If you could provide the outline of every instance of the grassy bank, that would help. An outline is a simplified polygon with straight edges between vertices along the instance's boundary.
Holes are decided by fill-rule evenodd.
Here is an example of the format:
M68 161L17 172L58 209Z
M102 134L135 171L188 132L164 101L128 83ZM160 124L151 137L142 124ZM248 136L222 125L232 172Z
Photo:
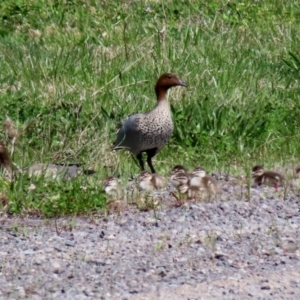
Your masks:
M1 91L0 96L0 123L8 116L15 122L19 135L15 143L14 162L21 167L37 162L79 162L99 172L94 179L78 179L78 183L69 183L71 194L88 194L79 190L83 180L98 200L97 206L93 197L82 197L95 208L105 204L100 182L110 171L125 178L139 171L127 152L113 153L109 150L115 137L116 125L130 114L150 110L155 103L154 84L160 74L169 71L176 73L189 84L188 89L173 89L170 94L175 124L175 132L167 147L163 149L154 162L158 171L166 175L175 162L192 167L202 165L211 170L240 168L246 170L250 165L263 162L267 165L291 163L299 157L299 135L300 119L299 90L300 66L299 1L209 1L128 1L53 1L25 0L15 1L3 0L0 5L0 70ZM14 203L21 203L13 211L21 211L24 207L22 199L28 199L27 186L18 182L8 188L9 199ZM11 149L12 139L8 131L2 130L0 137ZM54 186L43 190L42 199L52 198ZM83 211L83 202L79 206L65 212ZM66 184L57 182L58 189ZM113 167L109 172L104 166Z

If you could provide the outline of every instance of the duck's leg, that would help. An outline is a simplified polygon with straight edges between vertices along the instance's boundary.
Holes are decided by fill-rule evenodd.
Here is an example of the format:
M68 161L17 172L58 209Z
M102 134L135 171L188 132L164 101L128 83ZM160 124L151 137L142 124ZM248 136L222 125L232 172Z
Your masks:
M157 150L157 148L152 148L154 149L150 149L146 151L147 155L147 162L150 168L152 173L156 173L154 168L152 164L152 159L151 161L152 157L156 156L155 155Z
M145 170L144 165L144 163L142 157L142 152L141 152L136 156L138 160L142 171L144 171Z

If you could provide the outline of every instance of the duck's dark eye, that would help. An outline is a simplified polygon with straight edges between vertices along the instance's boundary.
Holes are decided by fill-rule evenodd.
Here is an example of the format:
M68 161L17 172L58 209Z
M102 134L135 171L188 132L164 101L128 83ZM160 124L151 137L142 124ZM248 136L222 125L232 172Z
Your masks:
M170 73L167 77L169 78L167 79L171 79L172 77L172 75Z

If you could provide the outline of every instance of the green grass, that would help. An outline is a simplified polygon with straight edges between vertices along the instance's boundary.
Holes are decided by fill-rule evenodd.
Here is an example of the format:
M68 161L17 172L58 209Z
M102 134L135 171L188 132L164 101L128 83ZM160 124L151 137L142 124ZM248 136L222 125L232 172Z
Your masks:
M0 122L4 122L6 115L13 120L21 133L15 144L14 162L21 167L37 162L80 162L89 168L95 168L98 172L96 179L89 181L87 191L81 192L82 178L70 183L52 183L43 190L43 182L35 183L41 191L28 195L28 182L20 178L9 188L10 208L11 212L20 212L25 209L41 211L45 215L76 213L105 206L105 199L101 190L101 180L108 174L104 166L112 166L114 173L126 178L138 172L138 168L127 152L111 153L110 148L115 138L117 124L132 113L150 110L155 105L154 84L159 75L164 72L174 72L190 85L187 89L179 88L173 89L170 94L175 125L175 132L168 145L157 156L154 163L159 173L167 174L174 164L183 164L190 168L201 164L209 170L234 169L233 165L245 170L254 164L263 162L268 166L288 163L299 159L300 106L299 93L300 67L299 1L134 1L78 1L2 0L0 6L0 92ZM10 148L12 141L7 132L2 130L0 137ZM58 206L47 204L56 194ZM78 201L70 205L73 195L78 195ZM45 197L40 206L35 203L40 203L43 192Z

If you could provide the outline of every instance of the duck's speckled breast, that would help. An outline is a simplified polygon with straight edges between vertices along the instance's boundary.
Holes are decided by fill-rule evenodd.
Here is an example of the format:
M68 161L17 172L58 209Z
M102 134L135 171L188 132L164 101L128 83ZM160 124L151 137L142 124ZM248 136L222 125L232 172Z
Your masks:
M147 114L145 114L143 120L141 120L140 128L141 136L140 135L141 142L141 146L143 149L147 149L158 148L157 152L167 143L173 132L174 127L171 114L170 109L166 109L165 107L161 107L157 106L154 110Z

